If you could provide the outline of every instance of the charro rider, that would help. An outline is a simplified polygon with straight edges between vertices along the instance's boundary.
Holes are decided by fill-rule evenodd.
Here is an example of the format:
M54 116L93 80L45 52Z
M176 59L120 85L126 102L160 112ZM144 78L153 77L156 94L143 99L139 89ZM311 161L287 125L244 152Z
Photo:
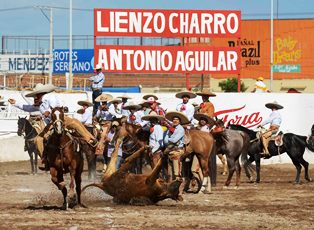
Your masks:
M177 111L181 112L186 115L190 122L193 120L193 116L195 111L195 109L193 105L189 103L189 100L196 97L196 94L193 93L188 91L182 91L184 92L180 92L175 95L178 98L182 99L182 102L177 105L176 110Z
M157 115L147 115L140 118L144 121L149 121L150 125L150 134L149 141L150 153L153 163L154 167L157 163L160 158L162 153L161 149L163 148L163 139L164 133L163 129L160 124L160 121L163 121L165 118L163 116Z
M92 91L92 100L94 105L93 106L93 115L95 115L98 108L100 104L99 102L95 101L96 98L102 94L102 90L104 81L105 81L105 77L103 73L102 72L102 68L101 64L97 64L95 68L96 72L96 75L89 78L89 79L92 83L91 87Z
M94 132L93 131L93 126L92 122L93 114L93 108L92 110L93 103L87 100L82 100L77 102L78 104L79 105L83 107L78 111L80 112L81 116L79 119L81 123L85 126L90 133Z
M282 120L281 116L278 110L283 109L283 106L274 101L275 102L265 104L266 107L272 110L272 111L267 119L262 122L259 126L259 127L263 127L265 125L270 124L269 128L263 133L261 137L263 145L264 151L263 155L268 156L270 155L268 149L268 144L271 137L273 135L277 133L280 127Z
M184 141L185 131L182 125L188 124L189 120L183 113L175 111L171 111L171 112L166 113L165 118L171 121L172 121L172 127L168 129L167 133L165 137L164 142L167 147L163 153L169 155L169 160L172 161L173 165L174 176L176 180L181 180L181 166L180 157L183 155L184 151Z
M215 109L215 108L212 102L210 100L209 102L209 97L214 97L217 95L207 90L209 89L205 89L200 92L197 92L196 94L202 97L202 101L204 101L199 105L199 109L198 112L204 114L205 114L209 117L212 118L214 117Z
M47 125L44 130L38 136L35 141L40 154L41 158L44 158L44 145L43 143L44 139L43 137L47 138L47 135L45 135L49 129L51 123L50 122L51 109L62 106L62 101L58 94L54 93L56 87L50 84L42 85L44 84L39 83L34 88L33 92L26 94L26 97L34 97L34 103L33 105L18 103L17 104L15 99L8 99L9 103L10 103L18 108L28 112L39 111L41 112L43 118ZM66 128L76 130L86 141L92 145L96 145L98 143L93 136L89 133L81 122L76 119L65 116L65 120L64 123ZM43 169L43 167L40 168Z

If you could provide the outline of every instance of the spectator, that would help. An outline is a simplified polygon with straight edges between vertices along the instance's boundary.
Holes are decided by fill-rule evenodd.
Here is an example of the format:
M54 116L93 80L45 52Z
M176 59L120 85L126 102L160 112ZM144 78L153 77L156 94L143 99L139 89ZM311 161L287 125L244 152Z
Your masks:
M253 93L263 93L270 92L267 88L266 84L262 81L264 81L264 78L262 77L258 77L256 80L256 82L254 86L254 88L252 92Z
M100 104L99 102L95 101L96 98L102 94L102 88L104 83L105 77L103 73L102 74L102 69L101 64L97 64L95 69L96 71L96 75L89 78L89 79L92 83L91 87L92 91L92 95L93 107L93 115L95 115Z

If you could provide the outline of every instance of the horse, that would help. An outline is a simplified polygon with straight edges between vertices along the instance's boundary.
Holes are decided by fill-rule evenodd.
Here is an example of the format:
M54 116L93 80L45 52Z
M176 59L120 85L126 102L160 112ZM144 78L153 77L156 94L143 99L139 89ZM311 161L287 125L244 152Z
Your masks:
M239 162L241 154L247 154L248 149L250 145L250 138L247 133L237 130L225 129L224 123L222 119L216 119L215 124L217 128L213 128L213 135L216 141L217 152L221 153L226 155L228 168L228 176L225 182L225 187L229 186L233 175L236 170L236 187L238 187L240 183L240 179L241 169L240 162ZM219 131L214 131L217 130Z
M75 196L74 193L74 180L76 187L76 192L77 204L81 206L81 175L83 171L84 160L83 156L82 151L79 150L79 139L70 135L68 131L64 128L64 113L62 107L57 107L52 109L51 115L52 129L52 133L48 139L45 151L47 151L47 158L50 169L51 180L58 188L62 192L64 200L63 204L61 209L65 210L69 207L69 203L67 189L64 180L63 175L69 172L71 180L70 185L70 190L69 195L70 201L74 201Z
M195 154L199 161L204 176L201 187L200 191L206 193L211 193L211 180L210 175L214 176L210 171L215 171L216 167L215 161L210 167L209 162L211 162L209 158L214 151L214 140L211 134L206 133L198 130L189 130L188 134L190 141L187 145L185 151L184 155L179 159L182 161L191 154ZM123 143L133 143L133 147L134 146L138 145L138 148L145 146L148 142L150 133L141 127L133 124L124 123L120 128L117 134L116 138L120 137L123 141ZM154 162L158 162L161 155L156 159L150 158L151 167L154 168L155 166ZM213 178L215 181L215 177ZM129 145L132 146L132 144Z
M32 174L37 174L37 169L38 155L39 153L35 143L34 140L38 134L37 130L33 127L29 120L25 117L18 117L18 128L17 132L18 136L22 136L24 132L25 134L24 138L25 140L25 149L28 153L30 158L31 168Z
M123 136L117 138L115 145L115 148L108 166L102 177L101 183L98 184L94 183L86 186L82 189L82 193L87 188L93 186L97 187L113 197L114 202L127 204L140 201L141 203L145 202L146 203L152 204L165 199L170 198L177 201L181 201L184 199L179 194L179 189L182 181L175 181L168 183L158 177L161 170L162 162L160 158L157 165L149 175L129 173L129 172L135 160L140 157L145 148L144 146L141 147L131 155L127 157L118 170L116 168L116 163L118 155L118 148L122 142Z
M271 156L265 157L268 159L274 156L277 156L281 154L286 152L292 161L296 169L296 177L294 183L299 184L301 183L300 174L303 165L305 172L305 180L311 183L312 179L309 175L309 164L303 157L306 147L313 152L314 150L307 142L307 137L299 135L292 133L284 133L282 139L282 145L277 146L274 139L269 141L268 150ZM256 178L255 182L258 183L260 182L260 162L261 154L263 151L263 146L260 138L257 138L257 132L251 130L239 125L233 125L231 124L227 127L234 130L241 130L249 135L252 143L251 144L248 151L249 158L245 155L243 155L244 166L247 177L249 178L252 183L253 179L250 173L249 166L254 160L256 164Z

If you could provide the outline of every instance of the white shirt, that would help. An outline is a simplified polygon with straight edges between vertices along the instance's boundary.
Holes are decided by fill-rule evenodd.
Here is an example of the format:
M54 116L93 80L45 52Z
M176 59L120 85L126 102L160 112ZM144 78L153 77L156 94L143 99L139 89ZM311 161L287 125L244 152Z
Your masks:
M200 131L206 132L209 133L210 131L209 127L206 125L202 126L200 126Z
M100 110L98 109L96 113L96 117L99 118L101 118L103 120L112 120L113 118L112 114L109 114L111 113L107 110Z
M278 110L274 110L269 116L268 118L261 123L261 126L263 126L267 124L280 126L282 121L281 115L280 114Z
M139 111L134 112L135 120L131 120L131 119L132 114L131 113L129 114L127 122L133 124L138 124L142 126L142 122L143 122L141 119L144 115L143 111L139 110Z
M149 146L151 147L152 151L152 153L156 152L159 148L163 147L163 133L164 133L162 128L161 125L157 124L153 127L153 131L150 135L149 140Z
M82 115L80 119L80 122L85 125L90 125L92 124L92 120L93 116L92 117L93 112L93 108L92 107L88 107Z
M255 86L255 93L263 93L267 92L267 88L264 82L262 81L256 81Z
M115 148L115 144L111 143L112 140L115 134L114 132L109 131L108 135L107 136L108 139L110 140L108 144L107 156L110 157L111 157L113 152ZM122 143L121 143L118 150L118 156L121 156L122 158Z
M190 122L193 120L195 110L193 105L189 103L183 104L185 103L181 103L177 105L176 110L177 111L181 112L186 115Z
M121 111L119 106L119 104L117 109L116 107L115 109L114 104L110 104L108 111L109 111L109 112L113 117L120 118L122 117Z

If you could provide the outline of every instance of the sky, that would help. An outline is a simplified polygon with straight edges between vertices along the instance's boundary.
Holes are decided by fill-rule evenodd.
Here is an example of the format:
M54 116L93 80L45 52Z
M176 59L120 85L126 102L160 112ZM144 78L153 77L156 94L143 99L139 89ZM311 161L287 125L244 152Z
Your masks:
M240 10L244 19L251 19L270 18L271 0L110 0L72 0L73 8L73 35L93 35L93 13L92 9L97 8L108 8L163 9L180 9L223 10ZM0 36L5 35L49 35L49 22L38 8L34 6L47 6L69 8L70 0L0 0ZM314 5L313 0L274 0L274 17L285 18L314 18ZM53 31L55 35L69 35L69 9L53 9ZM48 16L49 18L49 11L45 11ZM85 9L83 10L74 10L76 9Z

